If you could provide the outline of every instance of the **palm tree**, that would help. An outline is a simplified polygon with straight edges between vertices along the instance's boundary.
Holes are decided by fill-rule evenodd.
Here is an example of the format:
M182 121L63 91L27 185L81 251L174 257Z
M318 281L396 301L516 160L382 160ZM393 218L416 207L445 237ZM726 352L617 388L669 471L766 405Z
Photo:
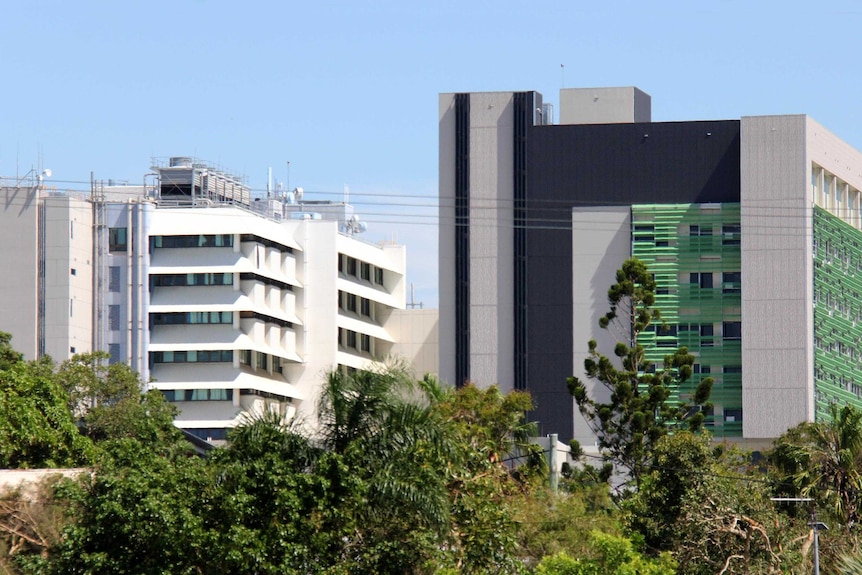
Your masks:
M813 498L820 509L828 512L834 520L846 526L855 525L862 517L860 497L862 493L862 411L850 405L839 406L833 403L829 409L829 419L823 422L805 423L789 431L778 440L771 454L771 459L779 474L781 494Z

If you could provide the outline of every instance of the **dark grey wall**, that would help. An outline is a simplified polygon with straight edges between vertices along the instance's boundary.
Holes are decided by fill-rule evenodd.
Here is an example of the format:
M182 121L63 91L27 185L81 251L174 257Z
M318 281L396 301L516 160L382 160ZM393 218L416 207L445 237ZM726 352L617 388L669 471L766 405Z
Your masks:
M572 273L571 209L575 206L626 205L638 203L675 203L738 202L740 197L740 121L723 121L590 125L531 126L527 130L526 272L526 294L520 294L527 303L526 325L527 387L538 407L531 417L539 421L541 434L559 433L561 440L568 441L572 428L572 400L564 382L572 373Z

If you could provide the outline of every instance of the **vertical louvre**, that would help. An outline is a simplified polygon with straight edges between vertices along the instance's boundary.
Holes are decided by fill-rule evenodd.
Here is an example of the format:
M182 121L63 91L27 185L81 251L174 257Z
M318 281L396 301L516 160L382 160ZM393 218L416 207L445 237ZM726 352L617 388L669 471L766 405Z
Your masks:
M527 183L527 132L533 112L532 92L523 92L514 94L513 167L513 196L514 296L514 388L519 389L527 389L528 356L527 351L527 316L528 312L527 299L527 222L526 205Z
M457 94L455 98L456 131L455 154L455 282L456 335L455 347L456 359L456 385L462 385L470 378L470 218L470 137L470 94Z

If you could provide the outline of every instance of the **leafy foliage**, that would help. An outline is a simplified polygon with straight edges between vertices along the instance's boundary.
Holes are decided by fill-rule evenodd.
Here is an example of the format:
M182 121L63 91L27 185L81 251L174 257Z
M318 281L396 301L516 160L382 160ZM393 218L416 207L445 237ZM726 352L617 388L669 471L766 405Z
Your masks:
M22 355L11 349L11 336L0 331L0 468L29 468L75 466L85 464L90 461L94 453L92 443L79 433L73 417L67 408L68 395L54 378L50 361L25 362Z
M579 558L575 558L564 552L547 556L540 562L535 571L537 575L674 575L676 565L670 554L663 554L654 559L646 558L634 549L632 542L624 537L611 535L594 530L590 534L590 548L588 554Z
M709 435L696 435L686 431L663 437L656 446L650 471L644 476L640 491L622 505L628 514L628 526L652 551L671 551L679 563L678 573L682 575L733 574L774 572L798 563L799 557L790 543L793 532L798 535L802 532L777 514L768 484L755 478L749 467L747 455L727 446L710 447Z
M789 431L777 440L769 457L776 471L776 477L780 484L780 495L813 498L819 509L826 511L832 521L844 525L855 525L862 519L862 411L849 404L842 406L831 404L829 421L813 423L804 423Z
M536 433L534 425L526 422L525 413L533 408L529 394L518 391L503 395L495 385L484 390L469 384L440 395L434 410L444 419L458 449L456 457L447 463L447 489L451 503L452 530L448 545L451 549L449 560L461 573L518 573L523 567L516 554L519 544L516 511L518 503L547 472L546 462L541 448L528 440Z
M673 403L669 401L672 391L679 389L692 376L694 357L684 346L664 358L664 367L653 370L653 365L646 359L645 350L637 341L637 336L660 318L660 311L654 307L656 284L645 264L632 257L616 272L616 282L607 290L610 309L600 320L600 327L606 329L619 322L627 336L625 341L619 341L615 346L613 359L600 353L596 340L589 341L589 357L584 361L586 376L604 386L610 393L610 400L606 404L591 397L584 381L574 376L568 378L567 385L581 412L597 436L599 447L607 460L624 469L635 483L639 484L656 443L672 429L686 428L692 431L700 430L704 421L703 409L707 407L713 380L705 377L688 399Z
M175 446L181 439L181 434L172 424L177 411L157 389L142 394L143 384L138 374L124 363L107 364L108 355L102 352L75 355L60 366L56 374L57 382L67 391L69 410L79 417L82 431L96 442L110 439L133 438L154 446Z

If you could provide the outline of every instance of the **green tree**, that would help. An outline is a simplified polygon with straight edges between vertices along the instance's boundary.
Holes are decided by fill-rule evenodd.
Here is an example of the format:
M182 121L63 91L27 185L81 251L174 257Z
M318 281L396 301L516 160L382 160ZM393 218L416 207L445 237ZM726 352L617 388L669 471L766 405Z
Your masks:
M778 495L813 498L819 510L827 513L830 521L843 525L856 525L862 518L862 411L849 404L842 406L831 404L829 408L829 418L825 421L813 423L803 423L785 433L776 442L768 457L780 486Z
M656 444L650 470L644 475L639 491L623 503L628 528L653 552L671 551L679 564L679 575L738 574L775 572L781 569L787 571L799 562L798 546L792 544L793 535L799 535L803 532L777 513L774 503L770 499L770 486L750 471L749 455L727 446L711 446L709 435L680 432L664 437Z
M782 497L799 497L812 499L810 505L783 504L783 511L801 524L810 521L810 512L815 511L819 520L828 523L830 530L820 532L820 557L823 571L837 570L845 556L858 556L862 548L859 523L862 518L862 425L862 410L848 404L842 406L831 404L828 418L814 423L803 423L787 431L777 440L768 455L771 475L775 481L775 495ZM810 533L805 548L810 563L811 539Z
M160 445L165 448L174 447L184 450L188 447L182 440L181 432L172 424L177 412L175 407L165 400L163 394L157 390L142 392L144 385L137 373L124 363L107 364L108 355L103 352L93 352L74 356L61 364L56 374L57 380L68 394L68 408L79 418L83 432L97 442L110 439L133 438L154 445Z
M24 361L23 356L11 348L11 335L0 331L0 468L23 468L60 467L84 465L90 462L94 453L92 443L80 434L73 418L67 407L68 395L55 379L51 361L47 358L33 362Z
M453 450L444 421L431 411L431 401L402 368L396 366L384 371L331 372L326 378L320 399L318 428L310 437L269 417L250 422L231 434L229 446L212 457L219 479L206 510L213 525L220 525L217 548L222 557L212 573L431 573L444 550L440 542L448 538L450 519L445 470Z
M67 482L59 492L59 500L68 505L70 523L65 529L61 541L44 560L31 559L29 567L32 572L45 574L134 573L152 575L161 575L166 573L193 574L207 572L212 548L199 507L208 490L208 477L202 460L194 457L177 456L169 457L156 452L151 446L130 437L106 442L104 455L92 474L87 474L77 481Z
M519 557L519 534L518 509L526 494L534 491L537 483L545 478L547 472L546 461L540 447L530 442L530 437L536 435L535 425L526 422L525 413L534 407L528 393L515 391L503 395L496 386L481 390L472 384L458 388L451 388L436 396L435 411L446 421L459 451L447 464L447 488L451 508L452 530L447 546L451 551L448 557L449 564L461 573L518 573L523 565Z
M590 542L588 554L579 558L575 558L564 552L547 556L540 562L535 571L536 575L674 575L676 564L670 554L663 554L656 558L648 558L636 551L631 540L621 536L612 535L595 530L590 533Z
M681 390L693 373L694 356L683 346L665 357L663 366L654 370L651 362L646 359L645 349L637 340L639 334L661 319L659 310L654 307L656 283L644 263L632 257L616 273L616 281L608 290L609 311L600 319L599 326L605 329L618 323L627 336L615 346L613 359L600 353L596 340L589 341L589 356L585 361L585 375L610 391L610 402L603 403L590 396L583 380L575 376L569 377L566 383L581 412L597 436L599 447L606 460L625 470L635 485L639 485L656 443L672 429L685 428L694 431L701 429L704 420L703 409L707 408L713 380L706 377L687 398L676 402L669 401L673 392Z
M607 483L603 485L593 485L581 488L571 487L572 491L552 492L548 489L537 488L512 499L515 520L518 526L518 554L520 561L530 568L534 568L543 558L565 552L571 557L587 557L592 551L591 531L596 530L617 535L621 534L620 513L609 497Z

